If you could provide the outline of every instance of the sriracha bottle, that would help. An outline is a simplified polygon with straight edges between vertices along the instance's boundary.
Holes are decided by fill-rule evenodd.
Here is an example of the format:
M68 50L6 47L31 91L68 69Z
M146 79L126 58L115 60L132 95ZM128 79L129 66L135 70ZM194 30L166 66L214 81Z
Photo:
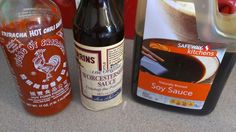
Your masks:
M68 105L72 98L71 91L71 86L68 72L68 68L64 44L63 32L61 16L59 10L53 2L49 0L4 0L0 2L0 43L5 53L7 59L11 67L12 72L17 81L18 87L18 92L24 107L30 113L34 115L41 116L52 115L64 109Z

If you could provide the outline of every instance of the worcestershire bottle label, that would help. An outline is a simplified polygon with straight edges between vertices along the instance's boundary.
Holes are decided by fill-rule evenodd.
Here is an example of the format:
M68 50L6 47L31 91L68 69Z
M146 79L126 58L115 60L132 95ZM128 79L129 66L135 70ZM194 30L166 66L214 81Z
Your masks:
M101 47L96 47L86 46L79 43L75 42L77 54L77 60L79 64L80 73L81 89L82 99L82 103L90 109L97 110L108 108L117 105L122 102L122 85L123 69L123 65L124 39L118 43L111 46Z

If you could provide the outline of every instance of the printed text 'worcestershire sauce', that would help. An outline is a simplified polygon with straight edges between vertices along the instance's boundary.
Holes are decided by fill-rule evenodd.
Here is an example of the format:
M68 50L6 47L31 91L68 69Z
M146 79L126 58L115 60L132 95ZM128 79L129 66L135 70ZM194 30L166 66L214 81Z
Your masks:
M74 24L74 30L75 46L77 55L76 58L79 65L80 78L81 100L83 105L88 109L96 111L112 107L117 105L122 102L122 88L123 66L124 42L123 36L124 34L123 24L123 20L115 4L112 0L82 0L77 12Z

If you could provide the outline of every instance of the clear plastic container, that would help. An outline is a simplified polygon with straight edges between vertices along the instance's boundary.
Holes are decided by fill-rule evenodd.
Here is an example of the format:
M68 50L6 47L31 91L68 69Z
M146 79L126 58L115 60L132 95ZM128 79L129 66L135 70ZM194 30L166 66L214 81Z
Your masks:
M160 103L143 98L139 96L137 96L137 91L139 79L139 71L141 66L140 63L141 57L143 56L141 52L142 50L143 39L144 31L146 8L147 0L139 0L138 2L138 6L136 20L136 30L135 28L136 37L134 45L135 45L133 70L132 91L133 96L135 100L143 104L148 105L155 107L184 113L196 114L200 115L204 115L209 113L212 112L216 105L223 89L226 82L234 66L236 59L236 54L235 45L233 44L229 45L222 61L216 74L216 76L211 87L211 89L206 98L204 106L200 109L193 109L180 107L176 106L172 106L167 104ZM232 39L233 38L228 38L224 36L224 38L228 39Z

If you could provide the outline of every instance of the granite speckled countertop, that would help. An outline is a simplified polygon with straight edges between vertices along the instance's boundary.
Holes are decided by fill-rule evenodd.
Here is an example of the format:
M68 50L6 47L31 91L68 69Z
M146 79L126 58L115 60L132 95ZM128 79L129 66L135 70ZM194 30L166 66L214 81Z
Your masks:
M69 62L70 66L73 94L73 99L69 106L62 112L56 115L48 117L36 117L26 113L21 104L17 94L13 77L11 75L2 51L0 51L0 127L0 131L3 132L93 132L157 132L170 131L187 132L191 131L195 132L206 131L223 132L221 131L236 132L236 70L235 67L227 83L219 101L214 111L210 115L204 116L199 116L187 115L158 109L146 106L138 103L133 100L130 93L131 85L131 67L133 47L133 40L125 40L125 50L124 83L124 103L114 108L113 108L98 112L93 112L86 109L81 105L79 97L78 77L76 68L72 31L67 29L65 31L65 36Z

